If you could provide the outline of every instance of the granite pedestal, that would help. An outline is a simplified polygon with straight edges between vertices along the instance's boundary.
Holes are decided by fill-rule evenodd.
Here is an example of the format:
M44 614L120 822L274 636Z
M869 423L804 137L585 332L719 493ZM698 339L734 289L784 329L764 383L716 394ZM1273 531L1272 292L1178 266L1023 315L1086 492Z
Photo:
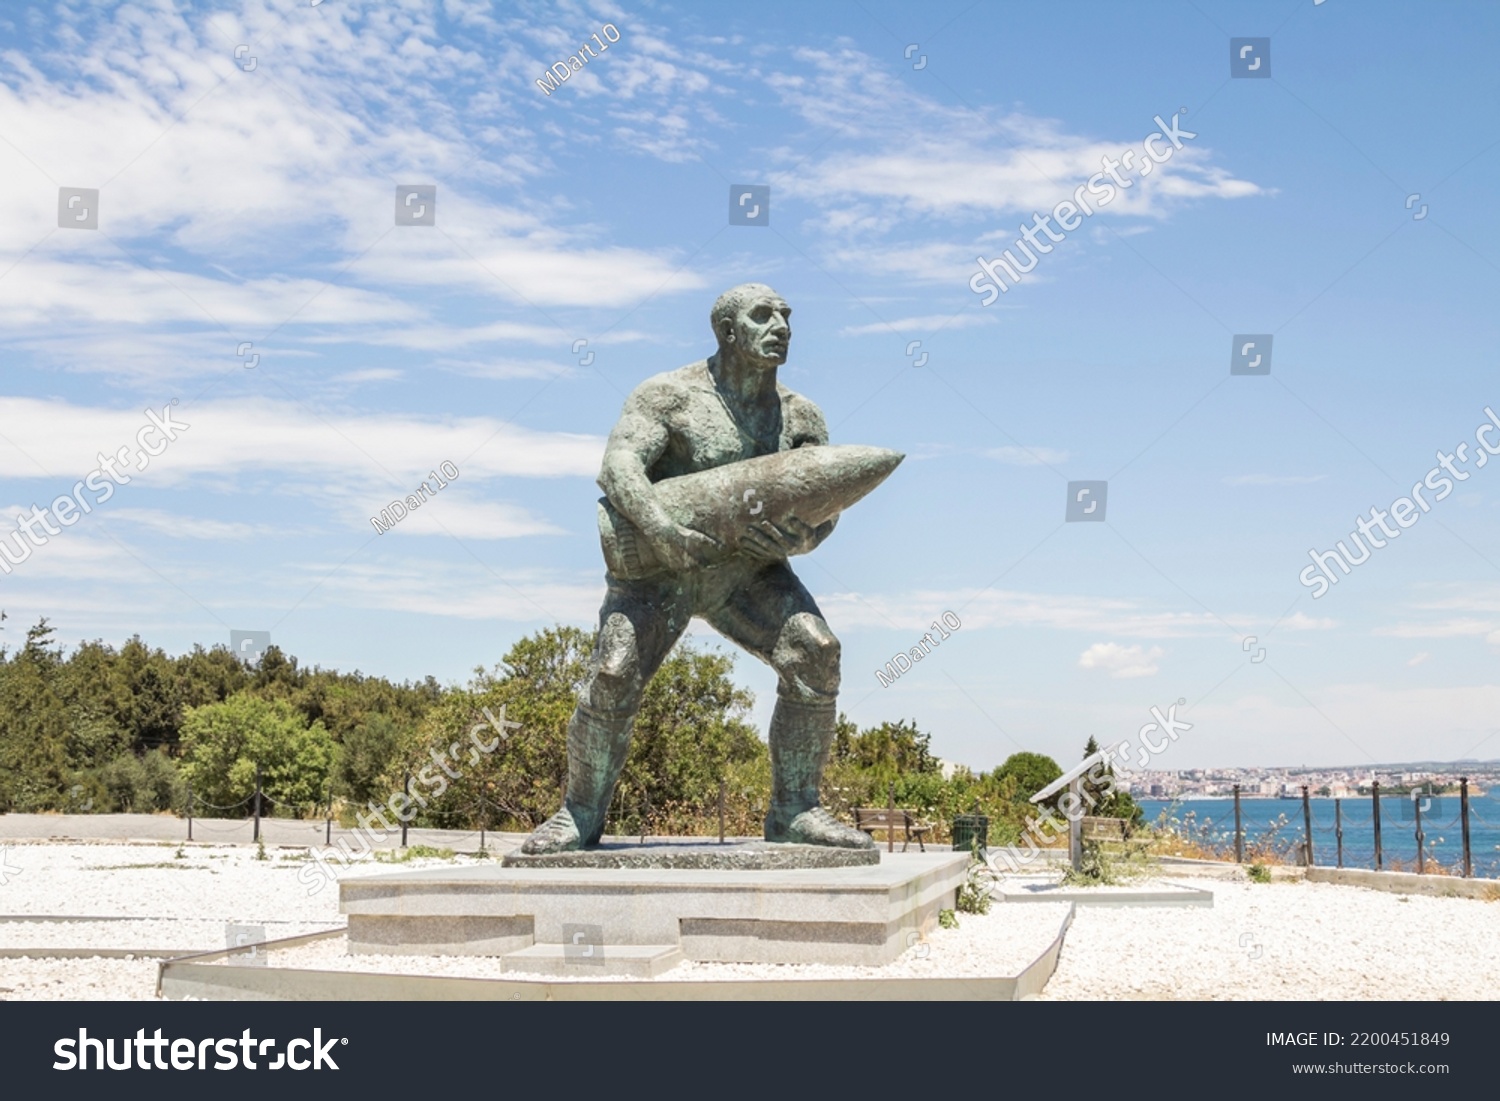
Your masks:
M803 846L715 845L698 843L610 847L595 851L600 866L479 866L430 869L344 881L339 904L349 920L349 950L364 953L501 956L506 970L537 970L573 975L658 973L681 959L728 962L881 965L901 956L913 938L935 925L939 909L953 909L971 857L966 852L876 853L877 863L829 867L787 867L795 855L766 855L764 849L792 850Z

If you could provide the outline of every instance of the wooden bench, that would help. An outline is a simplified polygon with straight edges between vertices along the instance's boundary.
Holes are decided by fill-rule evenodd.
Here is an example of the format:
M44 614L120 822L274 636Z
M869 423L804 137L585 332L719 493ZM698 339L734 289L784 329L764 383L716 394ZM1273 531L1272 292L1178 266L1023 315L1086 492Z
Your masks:
M1124 841L1129 833L1127 820L1119 818L1085 816L1081 821L1081 835L1084 840L1097 841Z
M916 818L911 812L899 808L893 812L886 808L855 808L855 828L870 834L872 839L876 830L884 830L892 838L896 829L903 832L903 853L913 838L918 841L920 851L925 852L924 836L931 831L932 827Z

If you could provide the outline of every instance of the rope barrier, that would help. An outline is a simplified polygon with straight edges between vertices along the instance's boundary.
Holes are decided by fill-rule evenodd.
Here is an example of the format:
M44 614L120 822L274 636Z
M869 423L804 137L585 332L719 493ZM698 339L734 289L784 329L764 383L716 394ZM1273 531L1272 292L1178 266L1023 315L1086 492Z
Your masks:
M193 806L201 805L212 809L225 810L232 810L246 805L253 799L253 795L247 796L236 803L222 806L209 802L199 795L195 794L192 799L191 804Z

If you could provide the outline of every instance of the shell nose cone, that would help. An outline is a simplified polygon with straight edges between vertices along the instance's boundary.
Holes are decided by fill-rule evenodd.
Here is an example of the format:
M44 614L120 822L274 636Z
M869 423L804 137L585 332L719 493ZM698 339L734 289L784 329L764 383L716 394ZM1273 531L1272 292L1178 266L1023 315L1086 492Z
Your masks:
M904 453L881 447L865 445L848 445L850 460L869 474L881 481L892 472L906 457Z
M867 494L882 483L906 457L903 453L885 448L866 445L836 445L837 457L833 460L839 471L834 480L842 484L846 498L846 507Z

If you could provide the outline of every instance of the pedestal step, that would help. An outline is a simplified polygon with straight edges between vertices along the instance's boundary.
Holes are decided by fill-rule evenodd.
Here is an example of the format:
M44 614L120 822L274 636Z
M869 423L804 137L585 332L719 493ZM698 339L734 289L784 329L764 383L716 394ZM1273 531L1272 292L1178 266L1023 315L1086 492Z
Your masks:
M504 972L526 972L577 978L605 976L625 976L637 978L652 978L673 968L685 958L677 945L536 944L528 948L506 954L500 962Z

